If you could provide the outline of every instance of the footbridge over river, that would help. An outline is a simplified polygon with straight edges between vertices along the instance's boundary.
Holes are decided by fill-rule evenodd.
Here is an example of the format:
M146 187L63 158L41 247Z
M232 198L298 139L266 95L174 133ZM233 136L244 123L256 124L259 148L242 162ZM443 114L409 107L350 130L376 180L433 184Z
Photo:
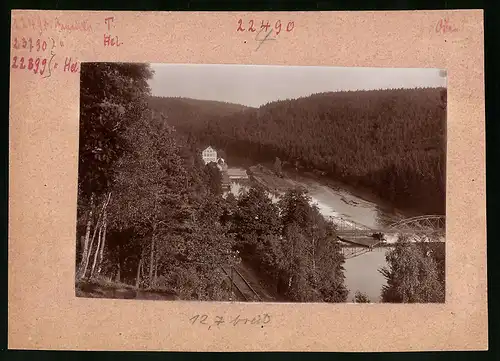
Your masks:
M428 242L444 242L445 230L445 216L439 215L426 215L407 218L376 229L367 227L352 221L341 218L331 217L331 221L335 224L337 232L337 237L341 244L343 253L346 258L352 258L382 247L390 247L394 245L394 241L389 242L387 238L393 238L393 240L399 236L407 236L414 240L423 239Z

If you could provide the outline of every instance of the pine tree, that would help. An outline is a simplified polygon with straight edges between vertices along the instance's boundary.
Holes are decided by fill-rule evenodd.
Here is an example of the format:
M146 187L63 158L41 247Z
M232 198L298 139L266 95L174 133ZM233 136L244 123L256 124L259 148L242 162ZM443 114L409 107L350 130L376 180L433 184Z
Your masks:
M386 255L388 266L381 269L380 271L387 280L387 284L382 288L382 302L407 303L429 303L444 302L445 294L444 285L440 280L437 263L422 244L411 242L404 238L398 240L393 250Z

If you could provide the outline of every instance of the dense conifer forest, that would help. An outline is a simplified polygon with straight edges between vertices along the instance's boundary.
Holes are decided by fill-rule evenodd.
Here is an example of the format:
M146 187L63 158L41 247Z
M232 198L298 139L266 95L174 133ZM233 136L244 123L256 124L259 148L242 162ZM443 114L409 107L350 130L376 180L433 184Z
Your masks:
M261 275L267 277L269 287L289 301L344 302L347 296L342 266L344 259L334 237L334 226L322 218L303 192L293 190L284 195L278 205L272 204L265 190L259 187L251 187L248 192L237 197L223 197L219 169L210 163L205 165L196 146L169 124L176 111L152 111L147 103L150 92L147 81L152 75L150 67L140 64L98 63L81 65L81 103L76 262L76 292L84 296L86 287L92 283L159 291L184 300L229 300L231 289L223 269L239 264L241 257L262 268ZM205 102L211 115L218 109L226 114L234 111L234 106L222 107L215 103ZM314 235L313 243L307 240Z
M154 97L150 99L150 104L155 111L172 111L171 124L191 138L203 143L213 144L231 154L259 161L272 161L277 157L292 165L302 169L321 171L332 179L344 182L352 186L363 186L396 206L433 214L445 214L446 114L446 88L425 88L366 91L355 91L315 94L304 98L272 102L257 109L240 107L233 104Z

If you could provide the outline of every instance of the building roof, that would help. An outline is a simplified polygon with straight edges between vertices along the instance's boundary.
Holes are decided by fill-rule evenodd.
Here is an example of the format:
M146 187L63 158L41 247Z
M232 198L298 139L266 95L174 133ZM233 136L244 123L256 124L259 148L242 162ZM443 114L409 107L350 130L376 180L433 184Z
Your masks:
M232 168L228 170L228 173L230 176L235 175L248 175L246 170L244 169L242 169Z
M204 152L208 150L210 150L217 151L211 146L206 147L203 151Z

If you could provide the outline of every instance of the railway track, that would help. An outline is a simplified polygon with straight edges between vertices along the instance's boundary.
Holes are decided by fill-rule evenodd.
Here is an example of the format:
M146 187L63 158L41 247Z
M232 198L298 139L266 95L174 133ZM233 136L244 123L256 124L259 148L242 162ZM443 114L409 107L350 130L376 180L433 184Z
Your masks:
M232 267L228 270L222 266L223 271L229 279L232 284L233 295L234 294L243 301L250 302L261 302L262 300L260 296L249 283L241 274L236 268Z

